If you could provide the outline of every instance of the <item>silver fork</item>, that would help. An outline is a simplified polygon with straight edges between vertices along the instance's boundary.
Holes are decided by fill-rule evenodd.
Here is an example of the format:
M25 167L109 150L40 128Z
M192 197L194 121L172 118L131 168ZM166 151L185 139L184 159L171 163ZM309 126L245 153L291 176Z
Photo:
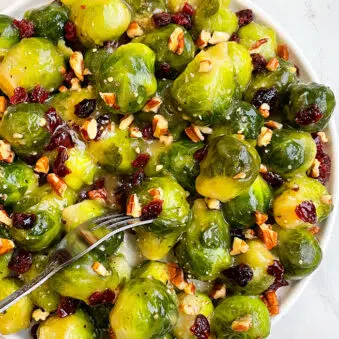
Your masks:
M44 271L38 276L4 299L0 301L0 313L4 312L11 306L40 286L56 273L77 260L95 248L114 235L129 229L152 223L154 220L143 220L120 214L111 213L106 215L89 220L79 226L67 234L60 242L50 256L49 261Z

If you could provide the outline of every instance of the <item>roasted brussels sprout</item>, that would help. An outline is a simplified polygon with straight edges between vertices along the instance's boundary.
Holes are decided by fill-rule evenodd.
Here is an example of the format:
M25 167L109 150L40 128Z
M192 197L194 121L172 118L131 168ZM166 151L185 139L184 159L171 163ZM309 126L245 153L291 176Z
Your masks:
M274 130L270 144L265 147L261 147L260 152L263 163L267 165L268 168L274 172L286 177L290 177L304 173L310 168L315 159L317 151L316 145L310 133L296 131L294 130L282 129L280 130Z
M201 52L189 63L184 72L179 75L174 82L171 88L171 93L181 110L194 121L198 123L212 124L220 121L225 111L231 106L236 88L233 63L228 53L228 43L220 43ZM208 72L203 71L199 71L201 63L210 59L212 67Z
M113 94L115 102L109 106L103 103L106 108L111 112L121 114L137 112L142 109L148 100L156 91L157 84L154 74L155 53L145 45L138 43L130 43L119 47L110 57L105 60L101 66L98 78L98 90L101 94L98 99L104 101L101 97L105 93Z
M25 194L28 194L34 190L38 185L37 179L32 168L23 162L19 161L11 164L0 163L0 203L6 206L15 204L24 197Z
M131 14L128 8L124 2L119 0L83 0L79 1L77 0L71 4L71 19L76 26L78 36L80 40L87 48L96 45L103 45L103 42L117 39L125 32L129 25L131 18Z
M25 103L23 104L13 105L8 108L0 124L0 135L10 143L16 154L23 157L28 157L34 155L40 154L48 143L51 135L46 127L45 113L47 109L45 105L30 103Z
M170 278L170 276L167 264L162 262L156 261L147 261L143 263L133 271L133 278L146 278L158 280L162 282L165 286L168 282Z
M9 276L10 276L10 270L8 267L8 265L11 259L13 252L14 251L9 251L9 252L2 254L0 254L0 280ZM7 230L4 226L0 226L0 238L5 239L10 239L10 237Z
M69 11L67 7L63 6L57 2L53 2L45 6L27 11L24 16L29 21L33 22L34 26L35 36L44 37L49 39L53 41L57 41L64 36L64 28L65 24L68 20Z
M256 224L255 212L258 211L262 213L267 213L271 206L272 200L272 193L270 187L263 178L259 175L250 188L248 192L244 193L237 197L227 202L223 206L223 212L226 219L232 227L242 229L244 229L252 226Z
M175 294L171 294L166 285L159 281L146 278L137 278L130 281L121 291L110 315L110 324L117 339L125 339L129 338L140 339L149 339L164 335L170 332L178 319L176 299Z
M265 304L261 301L259 297L243 296L233 296L226 299L217 306L213 315L211 326L212 331L221 339L242 338L250 339L263 338L269 337L270 329L270 318L268 310ZM252 325L246 332L239 332L231 328L234 321L238 320L247 315L250 318Z
M198 198L193 205L191 218L187 228L187 232L180 241L175 250L176 256L181 266L185 268L193 276L200 280L207 281L212 280L218 277L221 271L227 268L233 263L229 251L230 245L229 226L223 216L221 211L208 209L204 200Z
M85 339L90 339L95 338L95 330L92 322L87 314L83 311L79 309L75 313L63 318L60 318L56 315L50 316L47 320L40 324L38 330L37 335L39 339L59 338L72 339L70 338Z
M4 313L0 313L0 334L6 335L18 332L25 329L29 327L31 320L31 314L33 310L33 304L29 297L25 295L25 297L12 306ZM8 278L0 280L0 300L2 300L20 288L20 281L15 279L9 279Z
M313 133L323 130L327 125L335 108L336 102L333 91L328 87L315 83L308 84L298 84L290 88L283 109L283 113L284 117L290 125L296 128Z
M276 249L279 259L284 267L284 274L286 278L296 280L304 278L310 274L319 266L322 259L322 251L318 241L309 230L303 228L291 229L284 229L278 226L273 229L278 232L279 243Z
M13 21L12 18L11 18L6 15L0 14L0 61L12 46L18 42L19 42L20 38L19 30L13 25Z
M215 198L223 202L233 199L248 190L255 180L259 172L260 162L260 158L257 152L251 145L244 141L239 140L236 136L225 136L214 138L209 145L207 157L200 163L200 173L196 181L196 188L199 194L211 198Z
M14 89L18 87L22 87L29 91L33 89L38 84L45 89L49 91L53 91L60 86L63 80L62 71L65 67L64 56L58 50L53 43L46 39L42 38L29 38L22 40L12 48L6 55L0 65L0 89L9 97L14 94Z
M200 1L201 0L187 0L189 1L183 0L168 0L166 3L167 6L170 11L174 13L179 12L184 7L185 3L187 3L194 7L192 8L197 8ZM224 4L226 7L229 3L229 0L225 0Z
M277 191L276 196L273 202L273 212L275 220L282 228L293 228L307 226L311 226L322 221L328 216L332 209L333 205L327 190L320 182L315 179L305 176L298 176L287 182Z

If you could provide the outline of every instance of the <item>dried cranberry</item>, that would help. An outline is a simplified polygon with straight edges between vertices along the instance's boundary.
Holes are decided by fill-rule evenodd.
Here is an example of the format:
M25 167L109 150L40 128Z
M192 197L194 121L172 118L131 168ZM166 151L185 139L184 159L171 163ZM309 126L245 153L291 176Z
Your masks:
M272 108L274 107L277 101L278 97L278 93L277 88L273 87L271 88L262 88L257 91L254 96L251 103L257 108L259 109L262 104L266 103Z
M31 213L13 213L11 217L13 222L13 226L18 229L24 229L26 230L31 229L36 221L36 215Z
M57 175L62 178L71 173L71 171L65 164L65 163L68 159L69 156L68 155L67 149L63 147L59 147L58 149L58 153L53 165L53 172Z
M172 23L183 26L184 27L188 30L190 30L192 27L192 21L191 16L190 16L183 12L179 12L172 15Z
M97 180L93 183L92 188L92 189L96 190L101 189L105 187L105 178L101 178Z
M284 181L281 176L276 173L267 171L269 172L263 173L262 174L263 179L273 188L277 188L281 187L284 183Z
M208 320L204 315L200 314L198 314L195 319L195 320L194 324L190 327L190 331L193 333L196 338L201 339L207 339L209 338L210 330L210 326Z
M76 27L73 22L69 21L67 21L64 27L64 35L66 40L71 41L73 42L77 40L77 36Z
M141 185L141 184L146 177L146 176L143 170L141 169L139 169L132 177L131 181L131 185L134 187Z
M307 126L311 124L313 124L319 121L323 116L323 115L319 108L317 104L313 104L307 108L300 111L296 113L295 121L297 125L303 126Z
M231 41L235 42L240 43L240 38L239 36L236 32L232 34L229 40L230 41Z
M75 115L76 115L81 118L87 118L94 112L96 105L96 100L94 99L85 99L76 105L75 106Z
M32 254L29 252L23 249L15 248L14 252L8 265L8 268L14 272L18 274L23 274L27 272L30 268L32 265Z
M144 168L147 164L150 158L150 155L146 153L144 154L139 154L135 160L131 163L132 167L137 168Z
M21 39L25 38L29 38L33 36L35 32L35 30L33 22L30 21L25 19L19 20L15 20L17 19L13 20L13 24L19 29Z
M171 14L164 12L160 13L157 13L152 16L152 19L156 27L160 27L165 26L171 23L172 20L171 15Z
M188 15L192 17L195 13L195 11L193 7L188 3L186 2L183 7L182 12L183 12Z
M256 53L251 54L251 55L253 67L254 69L253 68L254 73L261 73L265 71L266 70L267 62L267 60L261 55L262 54Z
M274 282L269 288L269 290L273 290L275 291L284 286L288 286L290 284L285 280L284 275L284 268L282 264L281 264L279 260L274 260L273 264L269 266L268 265L267 272L270 276L271 275L275 277L275 281Z
M312 136L317 147L317 157L319 157L323 155L324 153L325 155L324 148L324 143L323 143L321 138L320 137L317 133L313 133Z
M79 302L79 301L69 297L61 297L61 299L57 309L57 316L60 318L64 318L75 313L77 309Z
M62 125L63 124L63 120L61 118L57 113L55 109L55 108L52 107L48 109L49 110L45 113L45 117L47 121L47 126L48 130L52 133L56 130L56 128Z
M195 160L197 160L199 163L203 161L207 155L208 151L208 147L206 146L204 146L204 147L196 151L193 156Z
M40 187L47 183L47 174L45 173L36 173L38 176L38 181L39 187Z
M172 78L172 77L174 73L171 68L170 64L166 63L167 62L163 62L158 65L157 64L156 71L156 77L159 78Z
M245 237L241 229L231 228L230 231L231 238L232 236L233 238L236 237L244 240L245 238Z
M328 154L324 154L318 157L317 155L317 159L318 159L320 163L319 168L319 177L316 179L323 184L325 184L328 182L330 177L332 164L331 159Z
M113 303L115 300L116 297L115 292L109 289L104 290L106 291L100 292L94 292L89 298L89 305L93 306L95 305L107 303Z
M10 97L10 102L12 105L16 105L17 104L27 102L29 101L29 97L27 92L24 88L20 87L18 87L14 89L14 93L12 97Z
M73 70L71 70L67 71L64 75L64 80L67 86L67 87L71 87L72 85L71 81L75 76L75 74Z
M241 287L245 287L253 278L253 271L250 266L249 266L245 264L241 264L234 267L232 267L223 271L223 274L228 278L233 281L238 285Z
M31 93L29 95L29 101L33 103L39 103L43 104L48 99L49 95L48 91L47 91L42 87L40 85L36 85L38 86L35 86Z
M317 219L316 208L314 204L311 200L307 201L304 201L295 208L295 211L298 217L298 218L307 223L313 224L317 223Z
M239 27L242 27L251 23L254 19L254 14L252 10L250 9L245 9L236 13L237 17L238 17Z
M51 151L59 147L70 148L74 147L74 142L69 129L67 126L62 126L64 127L59 127L53 134L48 145L47 144L46 149L47 151Z
M153 139L153 128L151 124L150 124L146 126L142 129L142 132L143 138L148 140Z
M97 119L97 127L98 131L95 140L99 140L101 138L102 134L110 122L110 118L108 114L104 114L106 115L99 116Z
M163 201L161 200L154 200L142 208L142 214L141 219L144 220L148 220L156 218L161 214L162 210Z

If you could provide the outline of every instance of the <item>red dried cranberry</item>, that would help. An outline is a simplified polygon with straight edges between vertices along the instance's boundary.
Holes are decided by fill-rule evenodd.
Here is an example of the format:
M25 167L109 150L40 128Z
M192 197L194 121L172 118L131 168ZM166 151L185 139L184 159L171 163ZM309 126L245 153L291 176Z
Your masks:
M75 74L73 70L71 70L67 71L64 75L64 80L66 85L70 88L72 85L71 81L75 76Z
M148 220L156 218L161 214L162 210L163 201L161 200L154 200L142 208L142 214L141 219L144 220Z
M199 163L203 161L207 155L208 151L208 147L206 146L204 146L204 147L196 151L193 156L195 160L197 160Z
M252 10L250 9L245 9L236 13L237 17L238 17L239 27L242 27L251 23L254 19L254 14Z
M43 104L48 99L49 95L48 91L47 91L42 87L40 85L36 85L38 86L35 86L31 93L29 94L29 98L30 102L35 103L39 103Z
M317 104L313 104L307 108L297 112L295 119L296 124L300 125L301 126L307 126L311 124L313 124L319 121L323 116L323 115L319 108Z
M49 110L45 113L45 117L47 121L47 126L48 130L52 133L56 130L56 128L62 125L63 124L63 120L61 118L57 113L55 109L55 108L52 107L48 109Z
M325 155L324 148L324 143L323 143L321 138L320 137L317 133L313 133L312 136L317 147L317 157L319 157L323 155L324 153Z
M85 99L76 105L75 106L75 115L76 115L81 118L87 118L94 112L96 105L96 100L94 99Z
M107 303L113 303L115 300L116 297L115 292L109 289L104 290L106 291L100 292L94 292L89 298L89 305L93 306L95 305Z
M251 103L257 108L259 109L262 104L266 103L272 108L274 107L277 101L278 97L278 93L277 88L273 87L271 88L262 88L257 91L254 96Z
M171 19L171 14L164 12L160 13L157 13L152 16L152 19L156 27L160 27L165 26L171 23L172 17Z
M235 42L240 43L240 38L239 36L236 32L232 34L229 40L230 41L231 41Z
M268 274L273 276L276 278L275 279L274 283L270 286L268 290L273 290L275 291L284 286L288 286L290 284L285 280L284 275L284 268L282 264L281 264L279 260L274 260L273 264L269 266L268 265L267 272Z
M38 176L38 181L39 187L40 187L47 183L47 174L43 173L36 173Z
M71 173L71 171L65 164L65 163L68 159L69 156L68 155L67 149L63 147L59 147L58 149L58 153L53 165L53 172L57 175L62 178Z
M146 177L146 176L143 170L141 169L140 169L132 176L131 183L132 187L135 187L141 185L141 184Z
M238 286L243 287L245 287L253 278L253 271L250 266L249 266L245 264L241 264L234 267L232 267L223 271L223 273L226 277L235 282Z
M192 27L192 21L191 16L190 16L183 12L179 12L172 15L172 23L183 26L184 27L188 30L190 30Z
M156 69L156 76L159 78L167 78L172 76L172 70L170 64L166 63L167 62L163 62L159 64Z
M267 171L269 172L263 173L261 174L264 180L273 188L277 188L281 187L284 183L284 181L281 176L276 173Z
M23 249L15 248L14 252L8 265L8 268L12 271L18 274L23 274L27 272L30 268L32 265L32 254L29 252Z
M295 208L295 211L298 217L298 218L307 223L313 224L317 223L317 219L316 208L314 204L311 200L307 201L304 201Z
M135 160L131 163L132 167L137 168L144 168L147 164L150 158L150 155L146 153L144 154L139 154Z
M99 116L97 119L97 127L98 131L95 140L99 140L100 139L102 134L110 122L110 118L108 114L104 114L106 115Z
M188 3L186 2L183 7L182 12L183 12L188 15L192 17L195 13L195 11L193 7Z
M79 301L69 297L62 297L58 306L57 311L57 316L60 318L64 318L75 313L77 309L79 302Z
M317 155L317 159L318 159L320 163L319 168L319 177L316 179L323 184L326 184L329 180L330 177L332 164L331 159L328 154L324 154L320 156Z
M209 338L210 330L210 326L208 320L204 315L200 314L198 314L195 319L195 320L194 324L190 327L190 331L193 333L196 338L201 339L207 339Z
M51 151L59 147L70 148L74 147L74 143L69 128L66 126L62 126L64 127L59 127L53 134L48 145L47 144L46 149L47 151Z
M91 187L93 190L97 190L102 189L105 187L105 178L101 178L97 180L96 180Z
M146 126L142 129L142 132L143 138L148 140L153 139L153 128L151 124L150 124Z
M66 40L71 41L73 42L77 40L77 36L76 27L73 22L69 21L67 21L64 27L64 35Z
M16 105L17 104L27 102L29 101L29 97L27 92L24 88L20 87L18 87L14 89L14 93L12 97L10 97L10 102L12 105Z
M266 70L267 62L267 60L261 55L262 54L256 53L251 54L251 55L253 67L254 69L253 68L254 73L261 73L265 71Z
M36 221L36 215L31 213L13 213L11 217L13 222L13 226L18 229L24 229L26 230L31 229Z
M33 22L30 21L25 19L19 20L15 20L17 19L13 20L13 24L19 29L21 39L25 38L29 38L33 36L35 32L35 30Z

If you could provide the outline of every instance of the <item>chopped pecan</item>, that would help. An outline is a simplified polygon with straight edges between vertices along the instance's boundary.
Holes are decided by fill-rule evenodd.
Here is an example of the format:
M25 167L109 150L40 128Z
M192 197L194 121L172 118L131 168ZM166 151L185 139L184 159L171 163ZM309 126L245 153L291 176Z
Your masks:
M169 50L176 54L180 55L183 53L184 49L184 43L185 45L184 36L184 32L182 28L178 27L171 33L171 34L169 38L168 45Z
M93 271L97 273L99 275L105 277L110 275L110 272L106 269L104 265L97 261L95 261L92 266Z
M318 226L312 226L309 230L309 232L313 234L314 235L318 234L320 232L321 228Z
M247 243L243 240L237 237L235 237L233 241L233 244L232 249L230 252L231 255L233 256L238 255L242 253L246 253L248 251L249 247Z
M176 287L180 290L184 290L188 285L188 283L185 279L184 277L184 273L183 269L179 267L180 266L175 263L168 263L167 266L170 278L170 282Z
M163 200L163 191L160 187L158 188L153 188L149 190L148 189L148 193L153 197L153 200Z
M112 107L118 109L118 106L116 104L116 97L115 93L109 93L99 92L100 96L103 100L107 106Z
M259 147L263 146L267 146L271 141L273 133L272 130L266 127L263 127L262 126L260 135L258 137L257 143Z
M184 291L185 293L190 295L194 295L196 291L196 288L193 282L190 282L184 289Z
M270 226L264 223L260 225L259 226L258 231L258 235L260 239L262 239L268 249L270 250L278 245L278 233L272 230Z
M258 48L264 44L265 44L269 41L268 40L267 38L262 38L264 39L261 39L257 41L249 48L252 53L253 51L258 49Z
M84 59L82 53L78 51L76 51L71 54L69 62L71 67L73 70L78 79L82 81L84 80Z
M325 132L318 132L317 134L322 142L325 143L327 143L329 141L327 136Z
M7 98L6 100L5 96L0 96L0 119L5 111L6 111L7 107Z
M218 199L212 198L205 198L205 201L208 208L212 210L219 210L221 207L221 203Z
M172 143L174 139L172 135L167 135L169 136L162 135L161 137L160 135L159 141L163 144L167 146L171 144L172 144Z
M252 316L249 314L248 314L233 321L231 327L232 330L236 332L246 332L251 328L253 324L252 320Z
M208 40L209 44L214 45L215 45L222 42L226 42L230 39L230 35L228 33L224 32L215 31L212 35L212 37Z
M90 118L85 121L80 130L84 140L87 141L93 140L96 138L98 131L98 127L97 120L93 118Z
M126 215L129 215L135 218L136 218L140 217L142 213L142 209L137 195L136 194L132 194L129 198L127 204Z
M65 85L61 85L58 89L60 93L64 93L64 92L68 91L68 89Z
M267 173L268 171L267 166L262 164L261 163L259 172L262 173Z
M1 140L0 141L0 161L3 161L7 163L12 163L14 159L15 155L11 148L10 144L8 142Z
M264 301L268 309L271 316L274 316L279 314L279 304L277 296L275 291L269 290L265 292L263 296Z
M211 134L213 133L213 129L211 127L205 126L197 125L197 127L200 131L201 133L210 135Z
M199 68L198 72L201 73L207 73L211 71L213 67L211 59L207 58L200 61Z
M260 113L265 119L269 117L270 113L270 107L267 103L263 103L259 108L259 111Z
M279 130L283 128L283 124L277 122L272 120L268 120L270 121L265 122L265 127L267 127L271 129L277 129Z
M212 289L209 294L210 297L215 300L225 298L226 296L226 285L222 283L215 283Z
M274 57L273 59L272 57L266 66L267 70L271 71L275 71L279 67L279 63L278 59Z
M320 166L321 164L319 160L317 159L315 159L311 166L310 171L310 176L313 178L318 178L320 174Z
M288 46L285 44L279 44L277 48L277 53L279 57L287 61L289 60L289 53Z
M0 238L0 256L7 253L11 251L15 248L15 245L13 241L8 239ZM0 221L1 223L1 219Z
M143 111L146 112L150 112L157 113L159 110L162 103L162 100L158 97L154 97L150 99L143 108Z
M7 212L1 207L1 204L0 206L0 224L2 223L9 227L11 227L13 225L13 221L12 220L9 216Z
M77 78L72 78L71 81L71 86L70 90L74 91L82 89L81 88L80 80Z
M47 175L47 180L48 182L56 193L60 196L62 197L64 194L67 188L67 185L64 180L59 177L55 174L53 173L51 173Z
M129 26L128 27L127 31L127 35L129 38L133 38L141 36L145 33L144 32L140 26L137 22L131 22Z
M188 137L195 143L200 142L198 141L202 141L205 139L203 135L197 125L191 124L190 126L185 129L185 132Z
M205 30L202 30L196 42L196 44L199 49L203 49L203 48L207 47L208 43L211 38L212 37L210 32Z
M34 310L32 314L32 319L37 322L42 321L44 321L49 317L50 313L46 311L41 310L43 309L37 308L39 309Z
M126 130L130 127L134 120L134 115L132 114L131 114L124 116L120 121L119 128L122 130Z
M241 179L245 179L246 178L246 174L247 173L241 172L239 173L234 176L233 175L233 179L237 179L235 180Z
M168 133L168 121L161 115L158 114L154 116L152 124L153 126L153 136L157 138L159 138L164 135L167 135Z
M259 211L255 211L256 224L260 226L261 225L265 223L268 219L268 215Z
M142 133L138 127L133 126L129 128L130 136L132 138L141 138L143 137Z
M249 240L257 238L256 235L255 231L252 229L248 229L244 231L243 234L245 238L245 239L249 239Z
M34 171L38 173L42 173L47 174L49 171L49 161L48 157L44 156L40 158L39 158L35 165L34 170Z
M92 190L87 193L89 199L94 200L96 200L105 204L107 202L108 198L108 193L106 189L104 188L100 188L98 189Z

